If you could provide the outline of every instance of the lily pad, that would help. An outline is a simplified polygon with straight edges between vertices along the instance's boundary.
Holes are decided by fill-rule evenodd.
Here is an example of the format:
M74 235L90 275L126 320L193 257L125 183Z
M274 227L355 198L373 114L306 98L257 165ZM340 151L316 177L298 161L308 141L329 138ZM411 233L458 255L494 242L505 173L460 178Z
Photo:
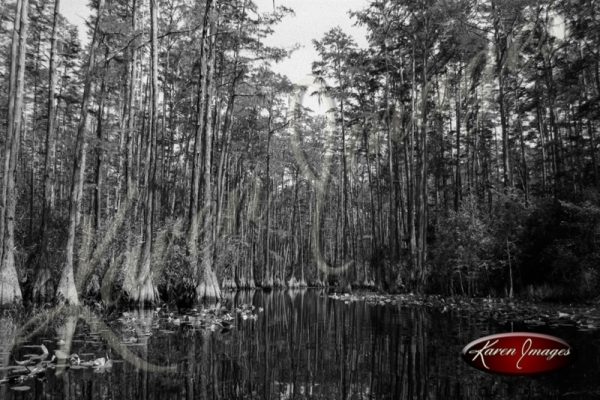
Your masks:
M16 387L12 387L9 389L16 391L23 392L28 391L32 388L28 386L14 386Z
M58 359L68 359L69 357L70 356L63 351L61 350L55 350L55 354Z

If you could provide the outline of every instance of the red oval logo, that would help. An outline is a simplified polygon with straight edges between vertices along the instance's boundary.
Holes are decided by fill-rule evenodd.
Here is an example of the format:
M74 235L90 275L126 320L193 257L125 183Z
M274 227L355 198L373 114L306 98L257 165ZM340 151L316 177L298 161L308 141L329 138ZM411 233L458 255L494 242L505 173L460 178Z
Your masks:
M486 372L509 375L531 375L551 372L562 368L568 364L571 354L571 347L562 339L548 335L523 332L514 332L487 336L476 340L468 344L462 351L463 358L469 365Z

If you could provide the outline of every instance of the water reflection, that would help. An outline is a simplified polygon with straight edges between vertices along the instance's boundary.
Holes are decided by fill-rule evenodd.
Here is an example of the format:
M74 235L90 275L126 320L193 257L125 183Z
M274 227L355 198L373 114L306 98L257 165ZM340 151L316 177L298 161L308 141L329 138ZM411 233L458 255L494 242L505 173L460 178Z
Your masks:
M238 314L234 329L202 329L177 322L173 316L149 311L127 313L127 317L103 323L88 316L62 316L32 337L28 343L13 346L18 326L11 318L0 319L1 378L5 379L15 371L6 368L22 359L27 351L27 344L45 344L50 352L76 353L83 361L99 357L111 360L111 367L103 370L84 368L56 369L25 383L31 390L19 392L0 385L0 399L186 399L472 399L591 398L600 388L597 377L599 364L598 335L573 331L540 331L555 334L569 340L576 352L575 362L567 369L548 376L536 378L510 378L488 375L470 368L459 357L461 348L472 339L491 333L524 327L513 321L513 326L500 326L493 321L462 314L411 307L369 305L361 302L347 303L330 300L325 293L317 291L291 292L239 292L226 299L227 306L237 307L250 303L261 311L257 320ZM152 365L174 367L166 370L152 369ZM577 353L578 347L590 350Z

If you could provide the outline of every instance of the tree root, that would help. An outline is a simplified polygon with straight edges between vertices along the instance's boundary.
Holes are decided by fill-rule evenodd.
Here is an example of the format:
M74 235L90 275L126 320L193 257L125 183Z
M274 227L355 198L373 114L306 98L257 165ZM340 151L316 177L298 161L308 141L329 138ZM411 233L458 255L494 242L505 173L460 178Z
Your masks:
M56 297L59 303L66 303L74 306L79 305L78 293L76 288L74 276L73 271L70 267L67 270L63 269L58 287L56 291Z
M140 305L152 305L156 304L159 300L159 295L158 290L155 284L153 283L152 274L148 274L145 278L142 278L135 283L133 288L130 289L129 295L131 300L136 303Z
M200 284L196 288L196 296L199 301L210 300L219 300L222 296L221 292L216 275L211 269L205 268L204 274L204 278Z

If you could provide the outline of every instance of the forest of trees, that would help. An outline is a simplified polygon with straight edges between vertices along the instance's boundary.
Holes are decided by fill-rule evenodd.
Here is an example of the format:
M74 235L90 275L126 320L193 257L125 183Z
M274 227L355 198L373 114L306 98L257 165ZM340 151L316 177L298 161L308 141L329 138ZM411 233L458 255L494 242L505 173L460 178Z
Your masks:
M0 200L0 303L65 301L74 304L88 297L144 303L220 298L221 290L334 285L339 291L354 288L470 295L596 296L600 283L600 179L598 146L600 122L600 2L593 0L372 0L350 15L368 31L368 48L359 48L352 36L335 27L314 43L319 58L313 62L314 86L300 87L272 69L293 50L267 46L267 38L294 12L275 1L272 10L259 10L252 0L92 0L88 45L81 45L77 30L59 12L60 0L0 0L0 134L2 190ZM311 96L332 107L325 116L303 107L300 100Z

